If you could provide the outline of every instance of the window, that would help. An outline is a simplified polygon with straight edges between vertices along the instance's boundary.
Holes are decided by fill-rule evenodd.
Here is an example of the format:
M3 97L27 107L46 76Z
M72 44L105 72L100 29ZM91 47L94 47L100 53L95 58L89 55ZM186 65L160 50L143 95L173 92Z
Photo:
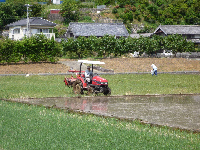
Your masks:
M194 38L196 39L200 39L200 35L195 35Z
M43 33L50 33L48 31L50 30L48 29L43 29Z
M38 33L49 33L49 29L38 29Z
M187 34L187 39L193 39L194 37L194 35L189 34L188 36Z
M33 34L37 34L38 33L37 29L31 29L31 33Z
M20 34L20 28L16 28L13 30L13 34Z

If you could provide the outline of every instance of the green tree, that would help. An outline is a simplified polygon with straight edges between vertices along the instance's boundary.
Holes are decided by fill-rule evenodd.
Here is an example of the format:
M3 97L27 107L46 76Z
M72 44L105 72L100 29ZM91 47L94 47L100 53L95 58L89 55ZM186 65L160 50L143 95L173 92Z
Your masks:
M187 12L185 18L187 24L198 24L199 26L200 22L200 12L199 14L200 10L200 1L198 0L188 0L187 3L188 7Z
M64 19L64 21L67 25L68 24L73 21L74 22L78 21L79 19L80 14L78 5L76 1L74 0L65 0L61 5L61 9L60 13Z
M120 38L116 40L114 57L115 56L120 56L124 54L128 51L129 51L126 47L126 41L125 37L120 37Z
M40 4L33 4L30 8L31 12L30 10L30 16L33 17L40 17L42 14L43 9L44 11L44 6Z
M25 37L21 42L22 42L22 47L20 51L20 52L23 56L23 61L26 62L33 61L31 62L48 61L54 62L57 61L57 57L61 55L61 49L57 42L56 43L52 37L52 39L48 39L46 36L41 34L42 35L36 35L29 38Z
M167 50L171 50L174 55L175 53L175 58L176 56L176 55L178 52L183 53L181 52L189 51L192 46L193 45L191 45L187 47L187 43L186 39L181 36L183 35L173 34L171 35L169 35L164 38L164 48Z
M14 41L10 39L2 39L0 42L0 62L7 63L15 62L19 62L21 59L21 54L19 52L19 41Z
M99 40L99 47L100 45L98 55L100 57L104 56L102 57L110 56L110 54L114 52L115 45L115 41L116 41L115 37L110 35L104 35L103 37L99 38L100 42Z
M11 23L15 21L16 21L16 17L14 17L18 14L15 12L15 8L13 4L11 3L0 3L0 30L3 30L7 24Z
M125 7L125 5L134 5L136 2L136 0L117 0L117 2L121 8Z
M13 3L16 14L15 18L16 16L16 20L18 20L22 18L25 18L27 14L25 10L26 10L24 3L20 2L18 3Z
M95 4L98 5L111 5L115 4L115 0L95 0Z

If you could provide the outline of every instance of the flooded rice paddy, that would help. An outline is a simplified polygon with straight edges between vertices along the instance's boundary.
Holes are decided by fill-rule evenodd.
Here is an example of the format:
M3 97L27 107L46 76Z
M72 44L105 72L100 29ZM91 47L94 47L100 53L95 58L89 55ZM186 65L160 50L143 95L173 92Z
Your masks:
M157 96L131 96L97 97L92 97L70 98L55 98L33 99L19 99L14 101L24 102L31 104L41 105L49 107L54 107L63 109L67 109L100 115L105 116L129 119L134 119L132 120L138 119L143 121L141 122L147 123L166 126L183 129L190 130L200 131L200 95L161 95Z

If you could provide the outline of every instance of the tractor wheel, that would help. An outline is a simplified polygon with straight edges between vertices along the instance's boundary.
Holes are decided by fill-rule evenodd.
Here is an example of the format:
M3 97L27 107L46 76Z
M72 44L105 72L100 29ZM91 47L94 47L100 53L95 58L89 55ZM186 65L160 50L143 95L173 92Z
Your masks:
M81 80L76 80L73 84L73 90L74 94L83 94L83 86Z
M94 91L93 87L89 87L88 90L88 91L87 95L91 95L95 92Z
M111 95L111 90L108 86L107 88L104 88L103 93L105 95Z

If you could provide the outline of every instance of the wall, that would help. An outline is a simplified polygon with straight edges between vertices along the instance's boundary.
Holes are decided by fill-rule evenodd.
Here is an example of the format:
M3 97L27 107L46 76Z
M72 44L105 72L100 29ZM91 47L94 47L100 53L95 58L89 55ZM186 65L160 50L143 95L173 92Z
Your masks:
M59 20L60 21L64 21L64 18L59 14L49 14L48 16L48 20L51 21Z

